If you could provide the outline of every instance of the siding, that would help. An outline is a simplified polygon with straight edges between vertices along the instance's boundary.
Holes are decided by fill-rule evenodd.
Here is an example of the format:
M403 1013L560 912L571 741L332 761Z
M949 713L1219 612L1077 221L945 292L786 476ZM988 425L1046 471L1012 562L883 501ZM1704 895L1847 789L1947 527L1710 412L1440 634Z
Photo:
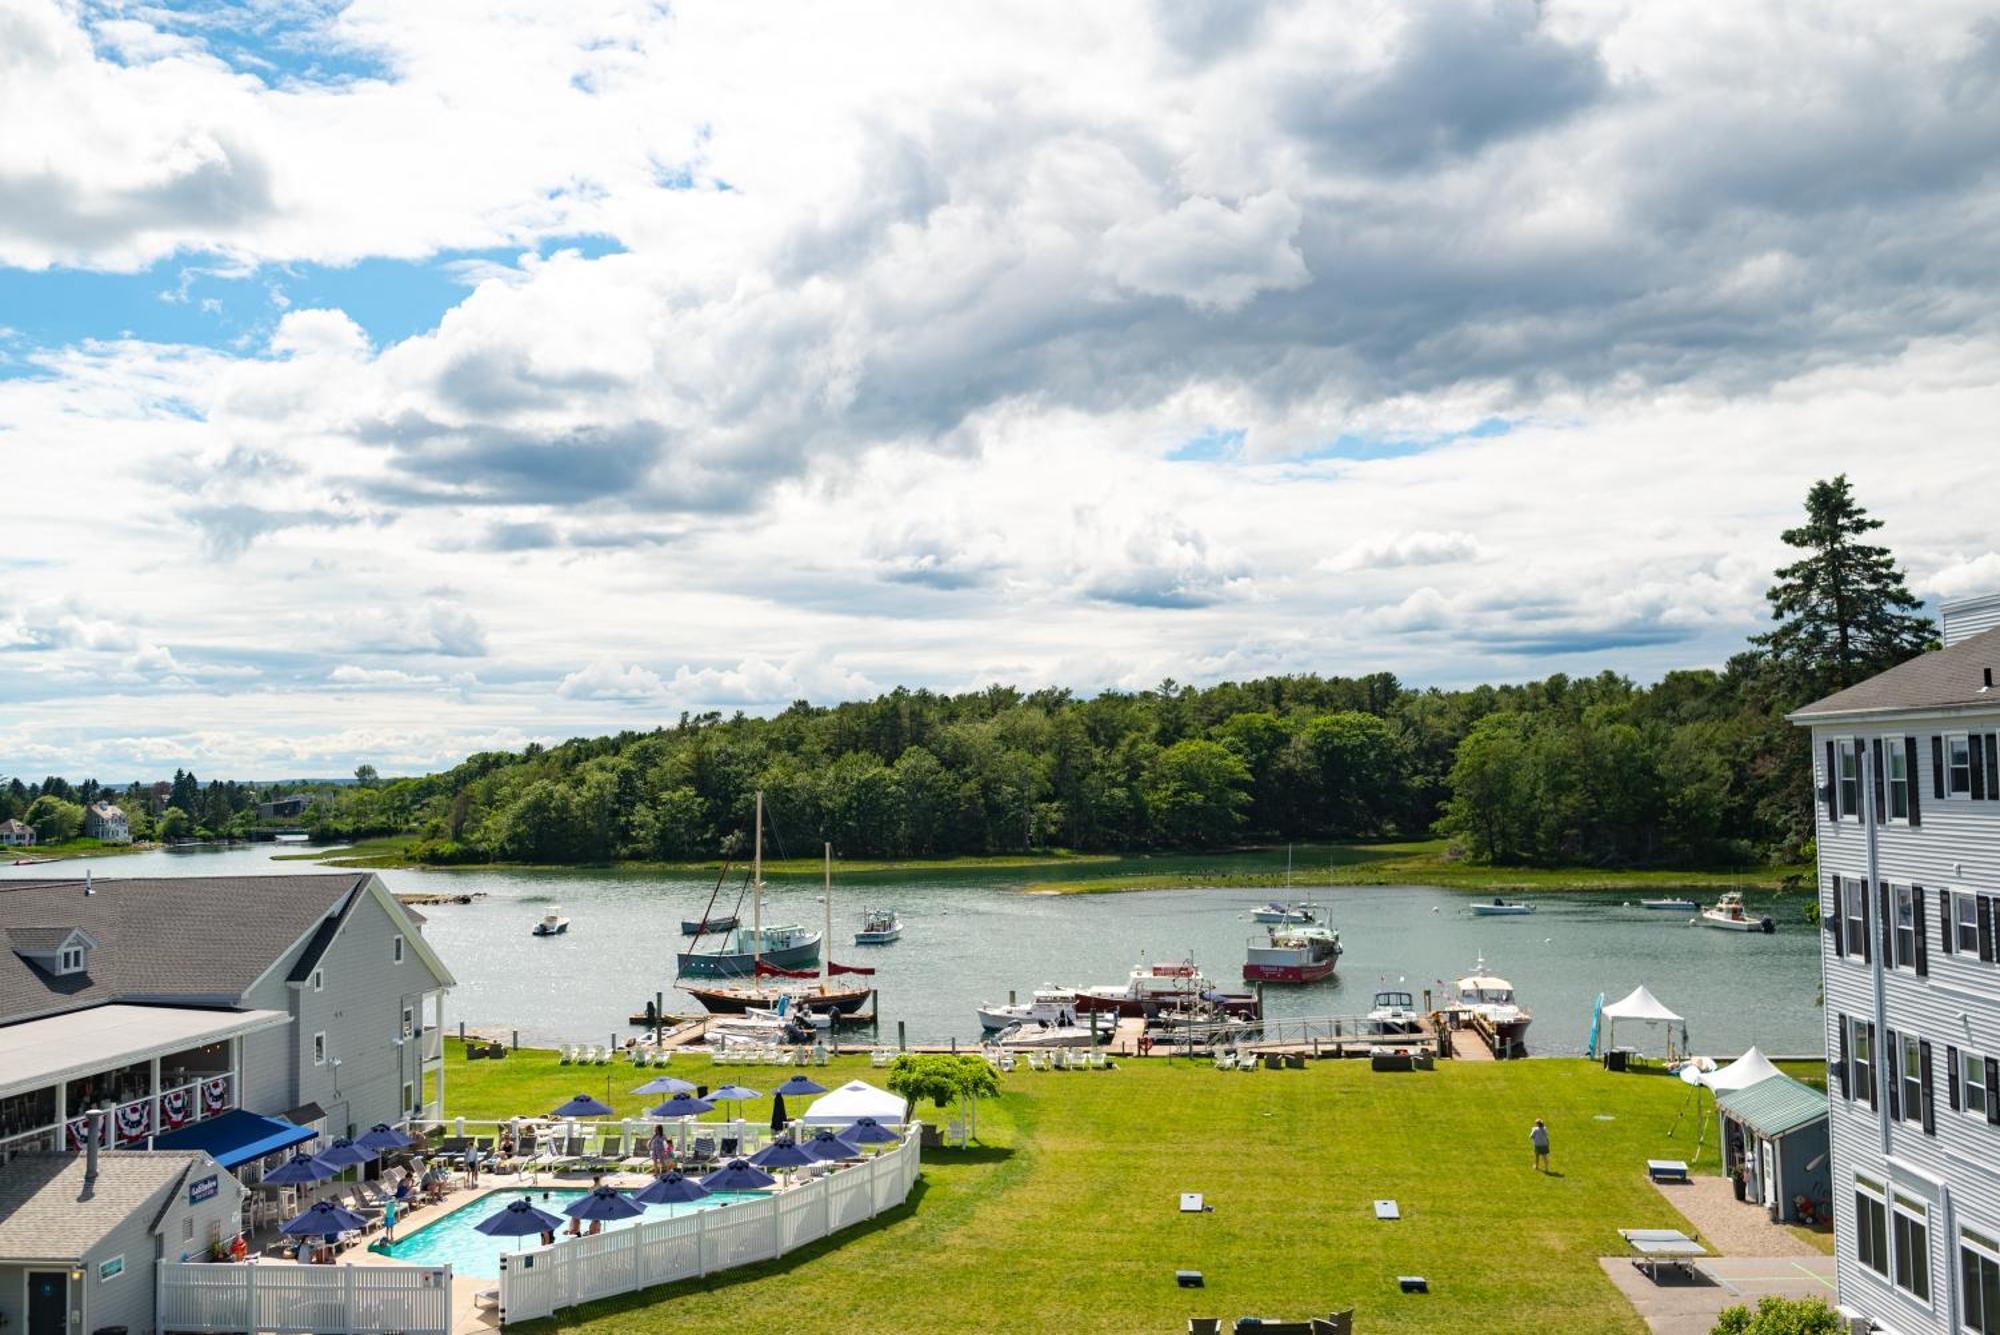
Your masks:
M177 1179L174 1186L151 1195L144 1207L132 1213L85 1256L83 1285L85 1292L84 1331L94 1331L106 1326L125 1326L131 1331L149 1331L153 1328L156 1243L151 1227L170 1191L185 1191L183 1180ZM107 1282L98 1280L98 1265L118 1255L124 1258L124 1271Z
M1943 628L1942 643L1948 647L1979 633L2000 626L2000 594L1988 594L1945 602L1940 605L1940 618Z
M1839 1054L1838 1015L1877 1022L1877 975L1881 977L1882 1026L1897 1033L1930 1041L1934 1052L1935 1135L1926 1135L1918 1121L1891 1121L1887 1096L1872 1110L1864 1098L1842 1099L1837 1081L1831 1083L1832 1200L1836 1218L1838 1279L1842 1304L1902 1332L1956 1330L1956 1232L1960 1226L2000 1233L2000 1128L1949 1108L1946 1047L2000 1057L2000 965L1944 951L1937 890L2000 891L2000 802L1939 799L1933 787L1929 750L1936 723L1907 723L1859 732L1824 725L1812 731L1816 788L1826 783L1826 744L1829 739L1915 736L1918 745L1910 768L1919 793L1920 826L1888 825L1876 827L1878 880L1924 888L1928 977L1882 964L1879 889L1870 884L1870 962L1833 954L1833 934L1821 932L1828 1052ZM1929 1202L1931 1306L1918 1304L1856 1261L1853 1177L1857 1169ZM1822 913L1835 912L1834 878L1869 880L1866 824L1829 820L1823 796L1815 795ZM2000 710L1979 720L1953 721L1951 731L2000 728ZM1872 785L1872 764L1864 759L1863 780Z

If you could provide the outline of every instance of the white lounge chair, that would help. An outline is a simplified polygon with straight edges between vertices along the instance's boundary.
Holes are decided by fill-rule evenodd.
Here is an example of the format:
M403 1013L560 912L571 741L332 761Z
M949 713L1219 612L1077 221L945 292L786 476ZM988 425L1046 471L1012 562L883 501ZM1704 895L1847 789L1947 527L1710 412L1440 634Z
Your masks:
M891 1055L886 1049L876 1049L871 1054L870 1062L872 1067L876 1069L885 1069L891 1064Z
M577 1048L573 1045L563 1045L559 1051L559 1064L571 1064L576 1060Z

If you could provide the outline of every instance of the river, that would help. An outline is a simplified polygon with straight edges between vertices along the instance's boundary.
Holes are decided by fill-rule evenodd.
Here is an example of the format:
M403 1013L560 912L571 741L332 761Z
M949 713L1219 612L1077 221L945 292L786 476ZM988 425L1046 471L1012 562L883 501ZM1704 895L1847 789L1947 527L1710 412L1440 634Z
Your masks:
M1481 954L1536 1015L1528 1043L1535 1054L1581 1053L1597 995L1613 1001L1642 982L1686 1018L1695 1050L1734 1054L1754 1042L1773 1054L1822 1053L1818 939L1798 896L1748 895L1751 910L1779 921L1774 936L1729 933L1688 926L1688 915L1639 910L1635 893L1560 892L1540 895L1534 916L1478 919L1468 911L1475 894L1421 886L1315 888L1302 877L1294 892L1328 906L1345 948L1337 979L1311 986L1267 989L1271 1014L1320 1016L1365 1013L1376 986L1435 989L1468 971ZM1257 929L1247 917L1271 892L1240 889L1179 889L1068 896L1023 894L1032 870L840 876L836 866L833 958L876 967L882 1034L891 1038L901 1020L912 1043L977 1037L976 1007L1047 984L1118 983L1138 960L1192 959L1220 985L1237 989L1245 942ZM447 1004L447 1024L518 1030L524 1043L601 1042L630 1033L625 1017L671 983L680 917L698 915L712 882L656 872L465 870L381 872L397 892L482 892L475 904L426 906L426 935L459 980ZM27 868L0 866L0 877L97 874L104 877L293 873L323 870L310 863L270 861L297 848L263 845L153 852ZM821 924L820 886L807 880L768 885L764 921ZM881 948L850 945L864 903L896 908L905 924L901 942ZM555 902L574 922L562 937L534 938L529 928ZM668 990L669 1010L698 1010L688 998Z

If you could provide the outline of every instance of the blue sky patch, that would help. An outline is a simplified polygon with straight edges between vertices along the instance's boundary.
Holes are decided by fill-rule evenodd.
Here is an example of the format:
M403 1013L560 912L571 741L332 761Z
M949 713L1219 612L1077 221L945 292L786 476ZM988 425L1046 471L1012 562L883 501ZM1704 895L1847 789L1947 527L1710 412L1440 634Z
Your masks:
M237 0L155 0L138 14L158 30L199 43L205 51L239 73L250 75L270 86L337 86L371 79L390 80L394 72L379 53L341 39L335 25L348 0L293 0L283 5L243 5ZM125 6L99 1L85 7L86 24L134 17ZM125 64L124 53L92 26L95 49L101 58Z
M1199 434L1182 443L1167 455L1169 461L1216 461L1239 457L1246 438L1246 431L1239 428L1227 429L1210 425Z
M1340 459L1361 461L1397 458L1423 453L1466 439L1481 439L1504 436L1513 429L1513 422L1502 418L1488 418L1465 430L1430 436L1401 436L1360 433L1342 433L1331 442L1301 455L1302 460Z

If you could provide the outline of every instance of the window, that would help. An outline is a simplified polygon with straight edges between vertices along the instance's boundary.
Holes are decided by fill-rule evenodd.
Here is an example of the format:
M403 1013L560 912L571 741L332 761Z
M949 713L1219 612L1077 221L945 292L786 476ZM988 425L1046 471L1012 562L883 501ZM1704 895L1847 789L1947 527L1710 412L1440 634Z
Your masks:
M392 958L394 963L399 964L403 962L405 951L405 938L399 934L393 939Z
M405 1110L414 1114L419 1111L414 1102L414 1088L413 1084L406 1082L402 1085L402 1105Z
M1971 761L1968 736L1962 735L1946 736L1944 743L1946 767L1946 794L1951 797L1970 796Z
M1894 1198L1892 1221L1895 1285L1920 1301L1928 1303L1930 1297L1927 1210L1922 1202L1897 1192Z
M312 1040L313 1065L324 1065L326 1058L326 1037L324 1032L314 1033Z
M1910 814L1909 793L1909 760L1905 738L1885 738L1887 803L1889 820L1907 823Z
M1908 886L1893 886L1894 924L1895 966L1914 970L1916 963L1916 937L1913 887Z
M1843 937L1843 944L1848 955L1855 958L1866 958L1867 928L1865 901L1865 882L1855 879L1842 878L1841 883L1845 919Z
M1960 1259L1963 1318L1962 1330L1973 1335L2000 1335L2000 1242L1970 1230L1961 1233Z
M1989 1099L1992 1095L1985 1057L1966 1053L1960 1053L1961 1073L1962 1107L1966 1113L1983 1122L1986 1118ZM2000 1320L2000 1312L1996 1312L1996 1320Z
M312 990L317 993L323 991L324 981L324 973L323 969L315 969L311 977L311 982Z
M1923 1121L1923 1101L1927 1092L1923 1084L1920 1040L1908 1035L1900 1035L1899 1040L1901 1051L1900 1071L1902 1084L1900 1110L1904 1121Z
M59 952L58 974L76 973L84 968L84 950L80 947L66 947Z
M1873 1099L1873 1081L1872 1026L1858 1020L1851 1020L1850 1060L1851 1064L1850 1081L1855 1097Z
M1861 1264L1885 1277L1889 1274L1887 1219L1886 1203L1880 1185L1858 1174L1855 1179L1856 1239L1856 1255Z
M406 1039L414 1034L413 1020L414 1021L413 1009L404 1006L401 1013L401 1032Z
M1839 816L1844 819L1860 820L1859 745L1855 739L1846 739L1837 743L1837 786Z
M1951 898L1952 911L1956 934L1955 944L1959 952L1976 956L1979 951L1977 896L1962 892L1954 892Z

